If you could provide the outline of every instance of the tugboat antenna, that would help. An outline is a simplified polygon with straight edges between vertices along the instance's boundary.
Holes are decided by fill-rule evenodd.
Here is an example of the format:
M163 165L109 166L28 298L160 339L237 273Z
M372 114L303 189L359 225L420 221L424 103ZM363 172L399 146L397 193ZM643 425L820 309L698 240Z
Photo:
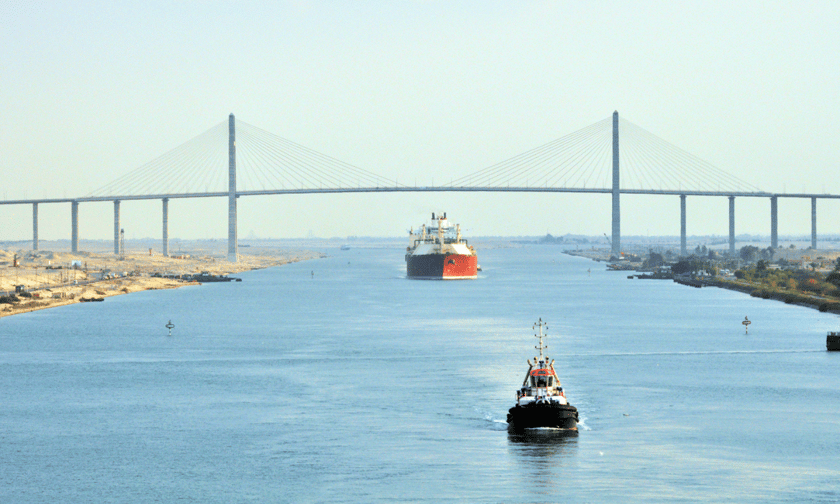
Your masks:
M543 354L543 350L548 348L548 346L543 344L543 337L547 337L549 335L543 333L543 327L547 332L548 326L547 328L547 323L543 322L540 317L539 322L534 324L534 329L539 328L539 333L534 336L539 338L539 345L534 347L540 351L540 360L544 360L542 358Z

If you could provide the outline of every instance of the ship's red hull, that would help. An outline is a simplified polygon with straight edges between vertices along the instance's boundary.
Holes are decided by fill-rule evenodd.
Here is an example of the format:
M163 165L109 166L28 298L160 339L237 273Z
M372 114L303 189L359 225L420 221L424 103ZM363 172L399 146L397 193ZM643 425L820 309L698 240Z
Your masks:
M445 280L458 279L477 279L477 255L445 254L439 253L437 254L414 255L406 254L407 277L415 279L441 279Z

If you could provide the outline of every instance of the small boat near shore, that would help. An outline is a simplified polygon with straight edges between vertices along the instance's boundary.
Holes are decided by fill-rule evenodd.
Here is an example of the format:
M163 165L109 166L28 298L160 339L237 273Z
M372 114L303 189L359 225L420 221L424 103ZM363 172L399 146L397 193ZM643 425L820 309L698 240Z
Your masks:
M216 275L203 270L201 273L188 274L167 274L155 273L151 275L153 277L175 279L198 282L201 283L224 282L242 282L241 278L234 277L230 277L226 275Z
M840 332L831 331L827 333L826 343L826 347L827 351L840 351Z
M554 368L554 361L542 353L548 346L543 344L543 338L548 336L542 332L548 325L540 319L533 327L538 330L539 345L534 347L539 350L539 356L527 361L529 366L522 387L516 391L516 405L508 410L507 420L509 429L516 431L538 428L555 430L574 435L578 432L577 425L579 418L577 409L569 403Z

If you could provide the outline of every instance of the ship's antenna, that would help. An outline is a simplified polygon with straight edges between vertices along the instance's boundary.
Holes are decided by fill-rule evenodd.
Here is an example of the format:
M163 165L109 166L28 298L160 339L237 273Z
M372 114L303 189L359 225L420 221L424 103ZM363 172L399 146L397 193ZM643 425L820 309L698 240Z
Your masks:
M548 327L546 322L542 322L541 317L538 322L533 325L534 330L539 326L539 333L534 335L534 336L539 338L539 345L534 347L540 351L540 360L545 360L541 357L543 357L543 350L548 348L548 346L543 344L543 337L547 337L548 335L542 333L544 328L547 332Z

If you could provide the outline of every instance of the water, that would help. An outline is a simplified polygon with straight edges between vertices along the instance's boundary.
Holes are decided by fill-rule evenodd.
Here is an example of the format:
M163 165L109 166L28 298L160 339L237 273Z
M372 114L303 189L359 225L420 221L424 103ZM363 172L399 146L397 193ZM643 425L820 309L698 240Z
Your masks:
M825 332L837 328L837 316L713 288L695 289L664 281L627 280L625 274L604 271L601 264L560 254L555 247L480 250L483 271L475 282L406 281L400 249L330 251L331 258L242 274L243 282L139 293L0 319L0 502L697 502L835 502L840 500L840 354L825 352ZM570 400L581 411L581 433L576 437L508 435L504 419L536 344L531 325L540 317L549 322L548 348ZM746 315L753 321L748 336L740 323ZM164 326L170 318L176 326L170 339Z

